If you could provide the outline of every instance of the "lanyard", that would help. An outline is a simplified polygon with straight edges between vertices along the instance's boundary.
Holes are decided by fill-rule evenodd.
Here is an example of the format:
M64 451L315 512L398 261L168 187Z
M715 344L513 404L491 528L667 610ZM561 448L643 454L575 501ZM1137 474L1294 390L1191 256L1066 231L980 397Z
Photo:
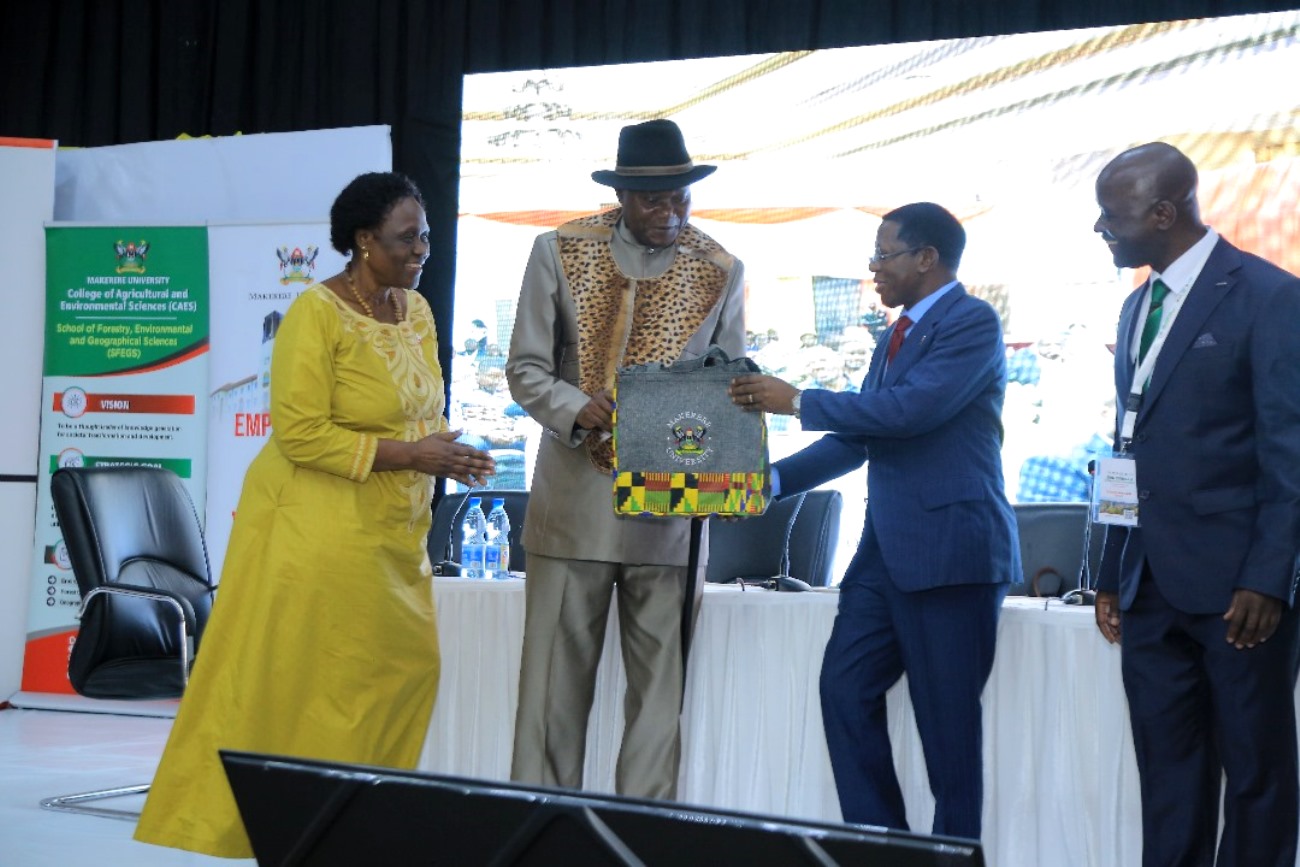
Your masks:
M1160 326L1144 358L1135 370L1129 393L1125 402L1120 431L1120 452L1125 452L1133 436L1137 416L1141 406L1144 392L1149 383L1152 372L1177 314L1186 298L1192 284L1198 274L1192 274L1179 292L1168 292L1162 306ZM1139 344L1143 324L1149 314L1150 293L1148 288L1147 303L1143 305L1147 315L1142 316L1135 324ZM1131 342L1127 351L1132 352Z

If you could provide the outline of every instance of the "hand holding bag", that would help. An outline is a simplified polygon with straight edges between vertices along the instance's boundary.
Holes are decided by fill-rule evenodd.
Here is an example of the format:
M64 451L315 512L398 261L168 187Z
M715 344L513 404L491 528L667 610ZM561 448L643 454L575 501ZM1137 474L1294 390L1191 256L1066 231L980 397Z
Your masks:
M721 348L714 346L702 357L669 365L649 364L620 369L615 387L614 441L614 509L618 514L667 516L732 515L761 515L771 498L766 422L763 414L747 412L733 403L726 390L733 376L760 371L750 358L730 359Z

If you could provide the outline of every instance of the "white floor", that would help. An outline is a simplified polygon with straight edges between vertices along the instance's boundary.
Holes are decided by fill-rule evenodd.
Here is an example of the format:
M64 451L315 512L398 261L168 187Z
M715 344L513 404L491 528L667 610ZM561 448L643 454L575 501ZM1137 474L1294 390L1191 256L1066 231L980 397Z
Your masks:
M220 859L134 842L133 821L48 811L38 807L41 798L150 782L172 722L171 718L9 708L0 710L0 865L7 867L66 867L78 864L130 867L210 867L214 865L247 865L253 861ZM144 798L118 798L101 806L139 810Z

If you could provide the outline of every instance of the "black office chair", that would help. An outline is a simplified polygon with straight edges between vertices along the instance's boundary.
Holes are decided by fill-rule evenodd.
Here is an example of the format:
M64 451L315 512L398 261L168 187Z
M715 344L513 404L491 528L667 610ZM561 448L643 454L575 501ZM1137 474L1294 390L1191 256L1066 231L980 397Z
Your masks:
M1011 594L1049 597L1058 597L1081 589L1081 575L1083 571L1085 535L1089 521L1089 504L1081 502L1055 502L1051 503L1014 503L1017 521L1023 570L1022 581L1012 585ZM1099 530L1091 533L1088 565L1091 572L1100 559L1100 551L1104 534Z
M144 466L59 468L50 479L53 504L81 596L79 632L70 653L68 675L74 690L85 697L104 699L161 699L181 696L211 610L215 586L211 580L205 541L198 515L182 481L170 470ZM148 784L50 798L41 801L42 808L133 820L140 814L132 811L79 806L89 801L144 793Z
M773 584L779 576L796 579L814 587L829 586L832 578L831 572L839 530L843 498L837 490L814 490L773 502L763 515L731 521L712 520L709 529L709 559L706 574L706 581L720 583L740 580L746 583ZM776 583L777 589L793 589L799 586L790 582Z
M490 511L492 498L499 497L504 499L504 506L510 521L511 537L510 572L524 572L526 568L526 556L521 541L529 491L512 489L487 489L470 492L448 493L439 498L434 507L431 530L427 542L429 556L437 574L459 574L461 547L461 527L468 498L474 496L481 497L484 514Z

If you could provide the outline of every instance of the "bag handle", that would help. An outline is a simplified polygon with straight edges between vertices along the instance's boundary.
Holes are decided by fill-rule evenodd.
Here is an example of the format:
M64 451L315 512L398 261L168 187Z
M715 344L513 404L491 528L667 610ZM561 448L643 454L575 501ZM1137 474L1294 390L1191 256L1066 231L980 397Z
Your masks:
M743 357L733 360L726 351L716 344L711 344L705 353L695 358L677 362L667 368L675 373L682 373L694 371L709 367L743 366L747 370L756 372L760 369L749 357Z

